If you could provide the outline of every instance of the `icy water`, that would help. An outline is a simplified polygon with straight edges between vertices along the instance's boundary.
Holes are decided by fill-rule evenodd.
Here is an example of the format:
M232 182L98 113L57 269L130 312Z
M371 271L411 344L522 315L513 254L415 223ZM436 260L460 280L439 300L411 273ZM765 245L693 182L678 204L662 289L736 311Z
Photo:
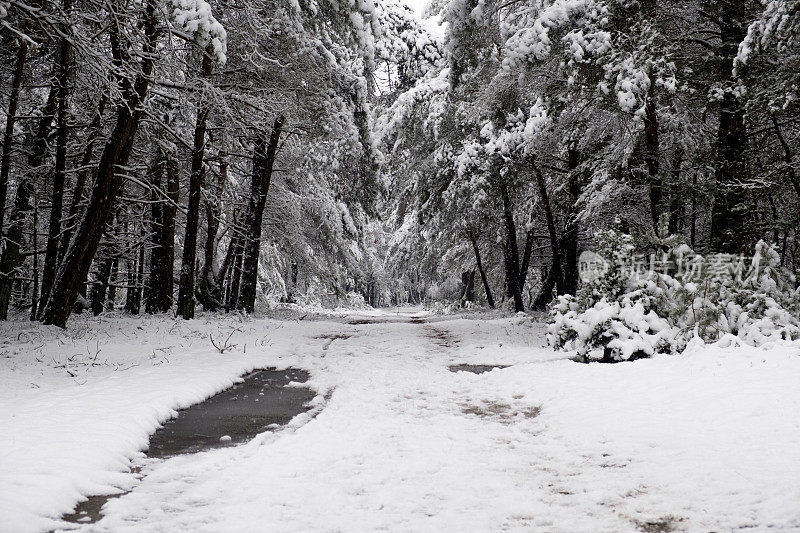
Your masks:
M305 383L310 375L302 370L291 368L279 371L273 368L254 371L244 376L242 382L202 402L179 411L178 416L165 424L150 437L147 457L164 459L178 455L194 453L216 448L235 445L248 441L260 433L285 425L295 416L310 409L307 403L315 397L315 393L311 388L300 386L289 386L290 383ZM73 523L94 523L102 517L101 509L108 500L123 494L94 496L78 505L73 513L62 517L65 521Z
M479 364L455 364L448 367L451 372L470 372L476 374L481 374L492 370L498 368L507 368L509 365L501 365Z

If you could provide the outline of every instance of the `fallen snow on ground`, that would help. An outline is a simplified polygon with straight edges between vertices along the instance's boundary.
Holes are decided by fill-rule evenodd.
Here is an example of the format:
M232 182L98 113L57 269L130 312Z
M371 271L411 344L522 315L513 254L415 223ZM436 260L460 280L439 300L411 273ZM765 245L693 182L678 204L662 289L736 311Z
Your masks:
M250 320L209 316L188 323L158 318L75 321L67 333L19 322L3 326L14 337L0 347L0 530L42 532L84 496L116 490L134 490L105 504L103 520L80 531L487 531L496 530L547 531L792 530L800 527L800 351L703 348L686 355L611 365L574 363L544 347L544 326L526 317L426 316L397 310L295 320ZM311 371L311 385L330 398L314 419L302 414L283 431L265 434L244 445L159 461L143 461L137 451L145 447L147 434L181 407L198 401L229 385L238 374L262 365L297 366ZM512 365L480 375L448 371L448 365L463 363ZM221 354L209 343L209 332L218 343L228 337L237 346ZM141 481L126 472L131 460L144 466Z

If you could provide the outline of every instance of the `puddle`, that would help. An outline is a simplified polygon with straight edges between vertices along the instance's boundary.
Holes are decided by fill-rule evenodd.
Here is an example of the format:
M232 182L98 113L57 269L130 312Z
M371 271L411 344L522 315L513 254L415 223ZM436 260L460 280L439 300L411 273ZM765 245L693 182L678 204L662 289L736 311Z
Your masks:
M103 516L101 511L105 503L126 493L118 493L120 494L90 496L88 500L79 504L75 509L73 513L67 515L63 515L61 519L66 522L77 524L91 524L100 520Z
M151 437L147 457L164 458L176 455L196 452L245 442L268 429L271 424L285 425L296 415L309 409L304 404L314 398L316 392L304 387L286 387L291 382L306 382L310 376L307 372L295 369L282 370L267 369L255 371L243 377L244 381L200 403L180 411L178 417L169 421ZM231 437L221 442L221 437Z
M498 368L508 368L509 365L501 365L479 364L455 364L453 365L449 365L448 369L452 372L470 372L476 374L481 374L492 370Z
M165 459L173 456L194 453L211 449L236 445L248 441L262 432L287 424L293 417L310 409L306 404L316 396L315 392L307 387L286 386L291 382L305 383L309 377L308 372L292 368L284 370L267 369L255 371L243 376L244 381L202 402L179 411L177 417L167 422L151 436L146 454L148 457ZM64 521L77 524L94 523L102 517L101 509L108 500L123 494L93 496L78 505L73 513L61 517Z
M370 325L377 324L385 322L383 321L371 319L356 319L348 322L349 325Z

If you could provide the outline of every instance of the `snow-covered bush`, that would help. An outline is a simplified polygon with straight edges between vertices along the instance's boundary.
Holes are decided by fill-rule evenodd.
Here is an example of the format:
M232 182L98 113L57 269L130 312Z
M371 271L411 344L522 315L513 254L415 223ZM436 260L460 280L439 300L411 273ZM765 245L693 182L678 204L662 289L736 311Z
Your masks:
M597 280L583 285L576 295L560 296L552 307L548 339L553 348L576 353L586 360L620 361L652 356L657 353L680 353L690 342L717 343L723 346L745 344L759 347L769 343L800 343L800 289L794 287L795 280L781 269L778 253L762 240L757 244L754 255L748 259L720 254L706 257L694 253L688 246L669 239L659 242L660 253L651 255L648 263L635 256L632 237L616 230L597 233L598 244L608 266Z

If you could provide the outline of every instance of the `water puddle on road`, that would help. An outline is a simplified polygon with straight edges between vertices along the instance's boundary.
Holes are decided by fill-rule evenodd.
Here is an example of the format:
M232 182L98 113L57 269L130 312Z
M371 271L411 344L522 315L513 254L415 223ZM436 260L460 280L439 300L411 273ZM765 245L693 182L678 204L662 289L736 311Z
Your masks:
M449 365L448 368L451 372L470 372L476 374L481 374L492 370L497 368L501 369L508 368L509 365L501 365L479 364L456 364L452 365Z
M146 454L150 458L164 459L178 455L188 454L247 442L258 434L286 425L293 417L310 409L309 403L316 395L315 391L307 387L289 386L290 382L303 383L309 379L308 372L297 369L278 370L271 368L251 372L243 377L243 381L204 401L179 411L177 417L168 421L151 436ZM93 496L78 505L73 513L61 517L66 522L80 524L94 523L102 517L101 509L108 500L123 495L123 494ZM136 468L133 473L138 474Z

